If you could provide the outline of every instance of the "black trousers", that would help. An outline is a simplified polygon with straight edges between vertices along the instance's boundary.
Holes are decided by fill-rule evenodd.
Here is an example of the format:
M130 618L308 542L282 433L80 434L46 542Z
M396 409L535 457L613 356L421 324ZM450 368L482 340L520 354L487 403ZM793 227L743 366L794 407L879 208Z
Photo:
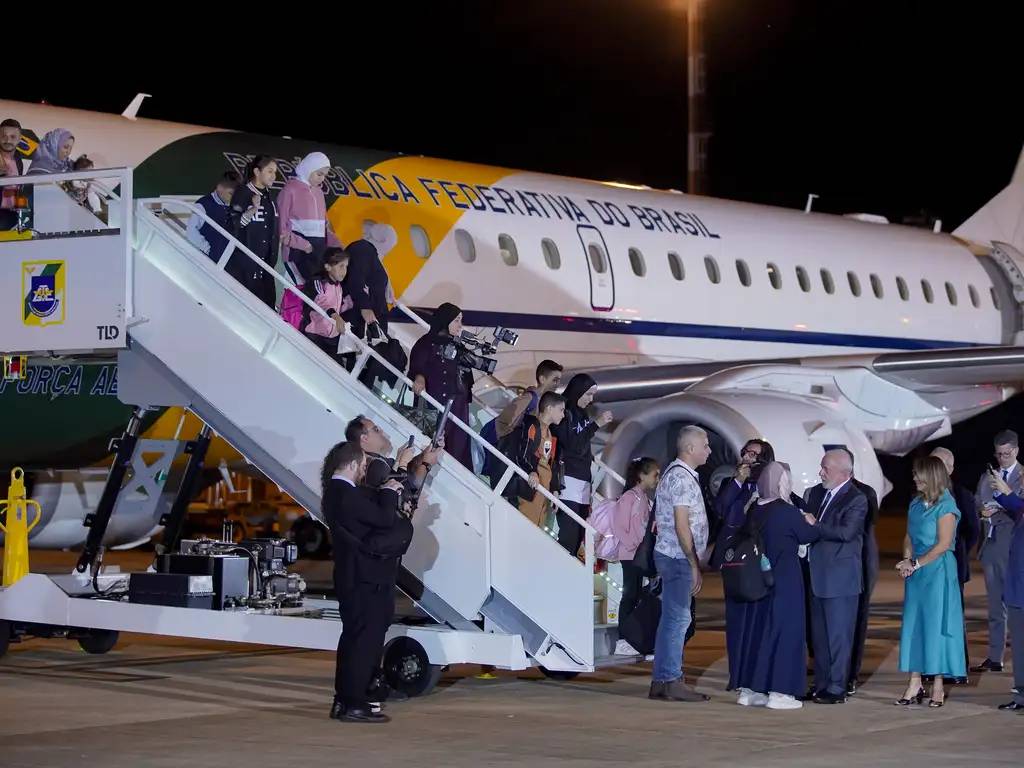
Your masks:
M556 515L559 529L558 536L558 543L575 557L580 547L584 540L584 529L574 520L563 512L558 511ZM585 520L590 516L590 506L570 501L563 500L564 505Z
M876 585L879 571L877 561L873 563L865 562L864 588L860 596L852 648L849 681L854 682L859 680L864 654L869 617L871 596Z
M643 572L630 561L621 561L623 576L623 591L619 606L619 620L620 627L634 610L637 604L643 580Z
M356 353L338 353L338 337L331 338L307 332L303 334L313 342L328 355L348 371L352 371L357 357Z
M359 583L339 594L339 607L343 625L337 653L335 685L335 698L351 708L368 708L367 693L376 670L380 663L386 633L393 619L395 607L395 585Z

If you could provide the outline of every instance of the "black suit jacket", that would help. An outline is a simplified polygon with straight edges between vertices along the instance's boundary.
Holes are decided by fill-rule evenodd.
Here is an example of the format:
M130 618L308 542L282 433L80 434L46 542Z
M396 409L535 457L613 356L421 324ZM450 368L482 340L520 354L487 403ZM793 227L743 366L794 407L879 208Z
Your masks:
M822 539L810 547L809 560L812 592L818 598L828 598L858 595L863 591L864 583L863 554L865 523L868 513L868 500L853 481L846 483L832 499L822 516L819 509L827 491L820 484L810 489L806 496L807 511L819 518L818 526L821 532Z
M400 559L412 541L412 522L397 513L400 493L389 489L377 490L360 486L355 488L344 480L334 479L329 485L323 502L326 518L331 531L335 568L335 585L339 592L349 591L358 583L394 584Z
M977 542L980 535L980 522L974 493L962 485L954 484L952 490L953 497L961 514L961 518L957 527L954 549L957 564L959 581L962 585L970 580L970 553Z
M875 533L875 529L879 514L879 506L876 493L872 486L855 479L851 480L864 495L867 502L867 513L864 526L863 560L865 572L865 585L867 589L869 577L872 582L877 576L879 568L879 551Z

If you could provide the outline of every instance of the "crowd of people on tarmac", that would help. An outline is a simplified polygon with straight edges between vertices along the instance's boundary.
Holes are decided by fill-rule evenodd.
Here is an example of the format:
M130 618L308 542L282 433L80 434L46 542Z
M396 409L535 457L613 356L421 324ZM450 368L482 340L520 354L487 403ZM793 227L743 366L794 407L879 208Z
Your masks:
M559 544L575 557L585 537L578 519L589 520L598 532L597 555L623 567L618 655L654 654L650 698L682 703L709 700L683 680L684 644L694 631L693 611L706 569L723 572L729 687L743 706L798 710L805 702L839 705L858 692L871 597L880 569L874 531L879 505L873 488L855 479L854 454L842 446L823 453L818 484L797 496L790 469L765 438L751 439L742 447L734 475L710 495L700 473L711 453L707 431L696 425L679 430L673 460L663 467L650 456L631 460L620 497L594 503L592 440L613 415L593 408L598 386L587 373L576 373L562 388L563 366L549 359L536 366L536 384L519 393L480 434L526 477L514 475L488 452L482 466L473 460L470 435L451 422L439 443L416 455L409 445L390 458L391 446L380 427L360 415L324 461L323 501L335 548L335 577L344 621L332 718L360 722L386 722L379 701L388 695L374 675L393 608L397 563L412 537L411 511L401 512L402 482L420 483L442 451L485 478L535 526L556 529ZM910 677L897 706L943 707L951 685L967 682L968 668L963 596L975 545L983 568L988 604L988 652L971 673L1001 673L1009 633L1014 673L1013 699L1000 710L1024 711L1024 482L1017 435L1007 429L994 437L994 461L973 492L954 480L954 455L940 447L912 464L916 493L909 507L902 559L895 566L905 585L898 667ZM224 270L350 372L358 350L344 340L350 334L385 350L392 290L381 259L396 244L394 229L375 224L356 242L342 245L329 220L322 185L331 165L325 153L311 152L275 196L279 167L270 155L255 155L242 174L227 170L198 202L186 231L189 241ZM426 393L468 424L474 379L472 372L441 351L463 333L462 309L445 302L430 317L430 330L411 347L407 370L414 396ZM73 160L73 132L57 128L43 137L27 173L57 173L91 167L85 155ZM0 123L0 175L23 175L20 124L11 118ZM0 207L0 228L13 228L17 192L4 186ZM288 290L279 301L275 278L280 254L290 281L322 314ZM387 361L405 373L406 357L401 350ZM363 381L390 374L380 367L363 371ZM87 186L67 191L91 206ZM229 236L243 244L253 256L229 247ZM807 654L814 656L811 683L807 682Z

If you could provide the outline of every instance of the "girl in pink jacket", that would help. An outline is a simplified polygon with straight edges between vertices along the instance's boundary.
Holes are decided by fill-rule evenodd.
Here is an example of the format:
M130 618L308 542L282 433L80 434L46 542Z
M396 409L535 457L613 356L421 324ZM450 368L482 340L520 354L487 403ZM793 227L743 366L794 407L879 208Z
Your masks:
M643 580L643 572L631 562L644 537L650 518L652 507L651 495L657 487L660 476L660 469L656 460L649 457L633 459L628 466L625 478L627 489L619 499L613 517L613 532L619 543L618 556L623 572L623 592L619 607L619 621L620 627L636 607ZM614 652L618 655L632 655L636 653L625 640L619 640Z
M327 319L296 298L302 308L300 327L305 336L348 370L352 370L356 356L355 352L339 351L339 345L347 329L341 314L352 308L352 298L343 295L341 284L347 274L349 256L343 248L326 248L320 268L302 288L303 293L328 314Z

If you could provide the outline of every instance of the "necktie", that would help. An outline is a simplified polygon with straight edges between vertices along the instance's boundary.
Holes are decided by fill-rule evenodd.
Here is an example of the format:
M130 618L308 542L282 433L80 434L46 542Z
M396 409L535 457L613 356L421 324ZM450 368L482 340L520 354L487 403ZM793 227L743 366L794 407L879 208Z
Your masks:
M833 490L828 490L819 509L818 516L819 521L821 520L827 508L832 496Z

